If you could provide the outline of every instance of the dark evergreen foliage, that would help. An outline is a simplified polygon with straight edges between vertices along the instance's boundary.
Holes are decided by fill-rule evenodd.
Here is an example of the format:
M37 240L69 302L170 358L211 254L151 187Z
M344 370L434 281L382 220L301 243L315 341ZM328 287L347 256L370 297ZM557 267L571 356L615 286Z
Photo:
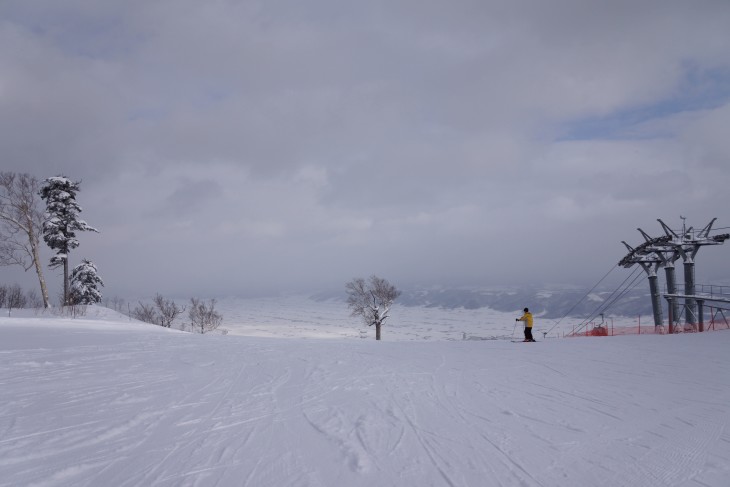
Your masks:
M98 276L96 267L94 263L84 258L84 261L73 269L71 276L71 304L81 304L85 305L98 303L102 300L102 295L99 288L104 286L102 279Z

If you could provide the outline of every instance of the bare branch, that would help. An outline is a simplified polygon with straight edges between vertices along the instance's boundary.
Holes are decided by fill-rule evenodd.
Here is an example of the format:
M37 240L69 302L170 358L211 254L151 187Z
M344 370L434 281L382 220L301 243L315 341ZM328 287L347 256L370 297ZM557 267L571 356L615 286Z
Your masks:
M360 316L366 325L371 326L375 325L376 329L376 340L380 340L380 328L388 318L388 314L393 303L400 293L397 289L386 280L375 276L371 276L368 282L361 278L354 279L345 285L346 291L348 296L347 303L351 311L351 316Z
M191 298L191 306L189 312L189 316L192 328L194 331L199 329L201 334L211 331L219 327L222 323L223 317L215 311L216 299L211 299L207 305L205 301L195 298Z
M161 326L170 328L175 319L179 316L186 310L185 306L179 307L174 301L165 299L162 295L158 293L153 300L158 312Z
M0 265L20 265L27 271L34 267L39 280L44 307L50 306L48 294L40 260L40 239L44 216L39 204L38 194L40 183L36 178L28 174L19 174L7 172L0 172Z
M135 319L148 323L155 324L159 324L156 311L153 305L144 304L140 302L138 306L131 312L131 316Z

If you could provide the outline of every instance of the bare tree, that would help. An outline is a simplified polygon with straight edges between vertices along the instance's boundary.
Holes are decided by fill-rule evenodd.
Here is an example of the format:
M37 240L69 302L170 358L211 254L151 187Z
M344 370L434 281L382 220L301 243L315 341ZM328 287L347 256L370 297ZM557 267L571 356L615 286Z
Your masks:
M154 303L157 307L158 321L161 326L170 328L175 319L183 313L187 309L184 306L180 307L174 301L165 299L159 292L154 299Z
M0 285L0 308L4 308L5 307L8 290L7 286L5 285Z
M111 297L110 301L112 308L113 309L118 312L123 312L123 308L125 303L124 299L116 296L112 298Z
M27 299L24 293L22 288L17 283L7 288L6 305L9 310L15 308L19 309L21 308L25 308L27 303Z
M177 305L174 301L166 299L158 292L153 299L153 304L145 304L140 302L138 306L131 312L130 316L141 321L169 328L171 327L175 319L185 311L187 307Z
M42 233L44 214L40 208L38 198L40 183L36 178L28 174L19 174L8 172L0 172L0 265L20 265L27 271L34 267L39 281L44 307L48 308L50 304L45 280L40 259L40 237Z
M205 301L195 298L191 298L191 304L189 312L189 317L193 331L199 329L201 334L211 331L219 327L222 322L223 318L220 314L215 311L216 299L211 299L207 305Z
M357 278L346 284L346 289L348 297L347 303L352 312L351 316L361 316L365 324L369 326L375 326L376 332L376 340L381 340L381 328L389 316L389 312L394 301L402 293L385 279L372 275L367 283L363 278Z
M157 313L153 305L145 304L140 302L138 306L133 309L131 313L131 317L140 321L153 324L159 324L158 321Z
M26 302L28 307L37 309L43 307L43 300L39 297L36 289L30 289L26 294Z

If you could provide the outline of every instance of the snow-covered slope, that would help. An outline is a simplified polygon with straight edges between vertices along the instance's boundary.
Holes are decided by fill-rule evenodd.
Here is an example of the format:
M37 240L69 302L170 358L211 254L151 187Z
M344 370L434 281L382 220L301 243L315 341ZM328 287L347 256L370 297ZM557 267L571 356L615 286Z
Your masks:
M361 337L374 338L375 330L371 327L364 326L360 318L350 316L346 303L339 299L315 300L300 296L247 299L225 298L218 301L216 305L224 317L223 327L231 334L243 336L282 337L353 338ZM396 303L391 310L390 316L382 330L383 341L418 341L511 338L522 336L521 324L516 324L515 318L522 315L522 311L510 313L502 312L485 307L475 309L404 306ZM549 319L537 315L535 319L535 336L542 337L544 332L550 331L550 337L558 337L571 332L582 320L574 318L566 318L561 320ZM632 318L616 320L616 326L627 326L633 324Z
M512 343L506 340L435 340L387 341L379 342L326 332L330 326L344 327L323 311L318 339L293 322L287 331L281 319L276 339L254 336L203 336L175 332L98 313L74 320L50 316L0 317L0 486L81 486L516 486L605 487L730 486L730 376L727 372L730 331L700 334L545 340L535 344Z

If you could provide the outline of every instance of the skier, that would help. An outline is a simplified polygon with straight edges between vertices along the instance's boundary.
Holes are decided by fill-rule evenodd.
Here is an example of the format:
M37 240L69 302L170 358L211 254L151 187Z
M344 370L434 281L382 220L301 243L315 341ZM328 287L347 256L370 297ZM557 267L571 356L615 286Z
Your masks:
M525 337L524 342L535 342L532 335L533 317L528 308L524 308L524 313L522 317L516 319L516 321L524 321L524 335Z

